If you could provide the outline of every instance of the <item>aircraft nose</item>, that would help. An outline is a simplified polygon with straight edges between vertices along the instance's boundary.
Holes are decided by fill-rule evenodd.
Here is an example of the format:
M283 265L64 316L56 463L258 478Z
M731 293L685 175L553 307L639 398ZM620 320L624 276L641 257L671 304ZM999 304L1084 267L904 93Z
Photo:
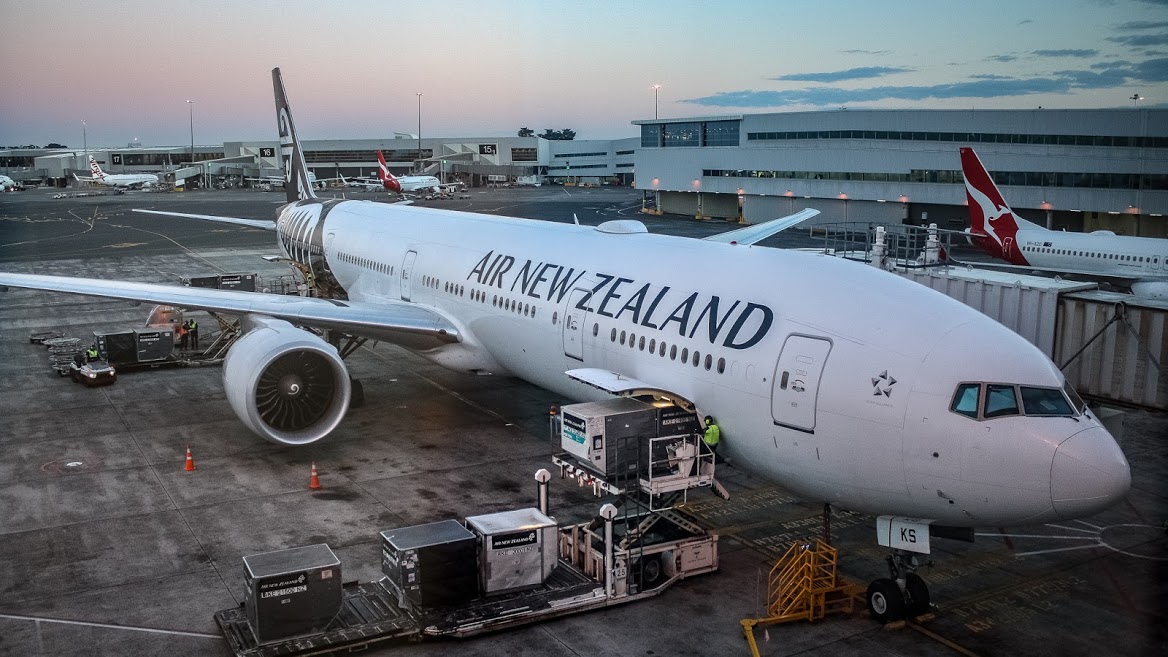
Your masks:
M1051 474L1051 496L1055 511L1063 520L1084 517L1099 512L1124 498L1130 487L1131 479L1129 465L1122 451L1111 435L1103 427L1093 427L1073 435L1062 442L1058 447L1053 458Z

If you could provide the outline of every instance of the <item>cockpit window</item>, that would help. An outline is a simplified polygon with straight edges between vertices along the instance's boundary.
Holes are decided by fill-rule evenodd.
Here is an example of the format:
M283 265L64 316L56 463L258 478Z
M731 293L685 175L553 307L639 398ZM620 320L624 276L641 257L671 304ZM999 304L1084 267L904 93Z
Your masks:
M1020 389L1025 415L1045 415L1072 416L1076 414L1061 389L1047 388L1042 388L1022 386Z
M986 395L983 413L985 418L990 418L1020 414L1013 385L994 385L986 385Z
M980 388L980 384L972 383L959 385L953 399L950 410L957 413L976 419L978 415L978 404Z
M1064 381L1063 390L1078 415L1085 413L1086 405L1071 385L1069 381Z

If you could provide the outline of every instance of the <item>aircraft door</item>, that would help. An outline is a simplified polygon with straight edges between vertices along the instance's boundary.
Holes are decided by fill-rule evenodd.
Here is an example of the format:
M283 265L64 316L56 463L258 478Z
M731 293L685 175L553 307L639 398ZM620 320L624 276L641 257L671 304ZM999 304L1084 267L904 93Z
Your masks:
M400 276L400 298L404 301L411 301L411 281L413 273L413 268L417 255L416 251L411 250L406 253L401 269Z
M772 383L772 417L774 424L814 434L816 419L816 404L821 375L831 347L831 341L821 338L792 334L787 337L777 363Z
M587 315L587 312L576 307L578 303L589 294L589 290L578 288L574 288L569 295L564 309L563 328L563 343L565 355L577 360L583 361L583 345Z

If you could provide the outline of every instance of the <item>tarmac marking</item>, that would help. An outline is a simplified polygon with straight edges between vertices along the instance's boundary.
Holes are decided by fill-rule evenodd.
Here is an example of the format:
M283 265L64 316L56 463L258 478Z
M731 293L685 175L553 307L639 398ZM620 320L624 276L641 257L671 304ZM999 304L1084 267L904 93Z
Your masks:
M185 631L171 630L105 623L47 618L30 616L7 614L0 614L0 618L12 620L30 621L37 623L47 623L82 626L160 634L179 636L214 639L222 641L223 637L219 635Z
M977 654L950 640L915 623L910 622L906 623L908 627L945 646L968 657L978 657Z

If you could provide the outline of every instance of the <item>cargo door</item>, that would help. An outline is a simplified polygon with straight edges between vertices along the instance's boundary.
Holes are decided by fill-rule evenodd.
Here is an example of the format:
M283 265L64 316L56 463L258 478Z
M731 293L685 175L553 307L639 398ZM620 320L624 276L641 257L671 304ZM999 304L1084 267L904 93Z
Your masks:
M411 250L406 253L401 269L400 276L400 298L404 301L411 301L411 281L413 273L413 268L417 255L416 251Z
M825 362L831 348L831 343L828 339L799 335L789 335L785 342L777 363L772 383L772 416L774 424L814 434L816 418L816 403L820 381Z
M589 289L575 288L570 293L563 311L564 319L562 329L564 351L565 355L583 362L583 344L587 315L587 311L578 309L577 305L589 294Z

